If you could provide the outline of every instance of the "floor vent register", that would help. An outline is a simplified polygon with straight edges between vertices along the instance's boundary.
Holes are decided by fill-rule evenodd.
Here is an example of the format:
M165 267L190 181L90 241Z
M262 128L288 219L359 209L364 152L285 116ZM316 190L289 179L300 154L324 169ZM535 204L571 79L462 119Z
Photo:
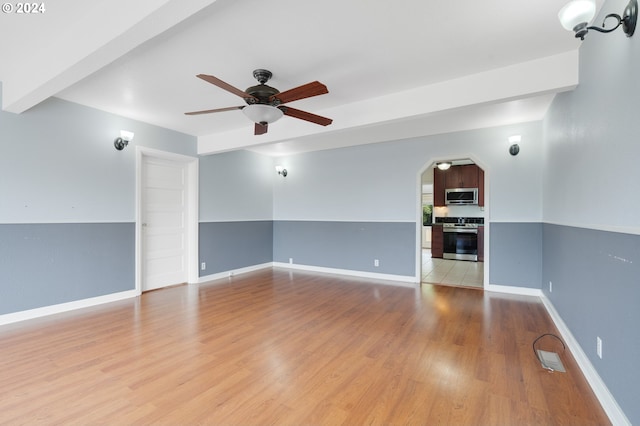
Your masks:
M542 365L542 367L548 370L562 372L566 372L563 364L559 356L556 352L550 352L542 350L537 350L538 356Z

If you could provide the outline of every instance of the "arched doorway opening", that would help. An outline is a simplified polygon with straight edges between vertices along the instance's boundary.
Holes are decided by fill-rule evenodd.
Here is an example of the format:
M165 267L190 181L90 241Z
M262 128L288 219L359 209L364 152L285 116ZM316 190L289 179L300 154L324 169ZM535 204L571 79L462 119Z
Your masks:
M487 256L485 232L487 213L485 170L470 158L435 161L425 168L420 177L420 192L421 222L419 251L420 273L420 283L431 284L478 288L484 288ZM437 163L450 163L450 167L443 171L437 167Z

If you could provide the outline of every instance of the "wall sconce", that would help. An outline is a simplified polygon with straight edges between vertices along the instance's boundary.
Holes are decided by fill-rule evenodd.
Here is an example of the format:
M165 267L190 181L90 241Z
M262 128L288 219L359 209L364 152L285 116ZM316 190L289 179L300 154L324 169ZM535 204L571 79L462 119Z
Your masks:
M452 163L450 162L438 162L437 164L436 162L436 167L440 170L447 170L451 167Z
M279 165L275 167L275 168L278 174L284 177L286 177L288 173L286 169Z
M516 156L519 153L520 149L518 144L521 140L521 135L513 135L508 138L509 142L511 145L509 148L509 152L512 156Z
M118 150L123 150L134 137L134 133L129 131L121 130L120 135L120 137L117 137L114 141L114 145L117 151Z
M632 36L635 30L637 20L638 8L637 0L630 0L624 10L622 17L614 13L606 15L604 19L601 27L588 25L595 15L596 6L594 0L573 0L563 7L558 13L558 17L563 27L568 30L575 32L575 37L583 40L589 30L593 30L604 33L608 33L613 31L622 26L624 32L628 37ZM608 18L613 18L618 21L615 27L608 29L605 28L605 23Z

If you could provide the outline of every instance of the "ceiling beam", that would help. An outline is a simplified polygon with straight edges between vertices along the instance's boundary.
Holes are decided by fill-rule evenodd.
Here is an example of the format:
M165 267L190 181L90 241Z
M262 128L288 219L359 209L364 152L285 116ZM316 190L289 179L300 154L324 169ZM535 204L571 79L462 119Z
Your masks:
M284 126L270 125L269 133L256 137L247 128L198 137L198 153L202 155L269 144L279 143L322 134L327 136L331 133L337 134L346 130L364 129L383 123L391 124L401 120L416 119L444 111L455 111L459 109L501 103L571 90L578 85L578 50L492 70L392 94L369 99L316 112L334 120L332 125L327 127L315 126L291 120ZM383 142L379 138L387 132L373 131L370 135L370 142Z
M20 66L9 66L2 70L3 94L3 109L10 112L21 113L86 77L215 2L217 0L163 0L147 1L110 0L92 2L89 8L77 2L56 2L46 11L49 36L29 44L14 43L16 50L8 52L3 51L3 61L11 62L13 58ZM8 35L14 40L29 40L31 31L28 26L13 27ZM54 22L59 22L60 26L56 28Z

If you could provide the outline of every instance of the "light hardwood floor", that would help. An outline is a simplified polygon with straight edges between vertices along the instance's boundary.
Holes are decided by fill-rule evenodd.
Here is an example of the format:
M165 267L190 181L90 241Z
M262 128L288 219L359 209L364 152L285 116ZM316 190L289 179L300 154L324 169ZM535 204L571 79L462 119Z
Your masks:
M137 299L0 327L0 424L275 424L280 425L333 424L404 424L509 425L541 424L608 425L608 420L568 351L560 355L568 373L550 373L541 368L530 346L536 337L547 332L557 333L542 304L536 298L493 294L473 289L426 285L407 288L376 281L276 269L269 269L197 286L180 286L146 293Z

